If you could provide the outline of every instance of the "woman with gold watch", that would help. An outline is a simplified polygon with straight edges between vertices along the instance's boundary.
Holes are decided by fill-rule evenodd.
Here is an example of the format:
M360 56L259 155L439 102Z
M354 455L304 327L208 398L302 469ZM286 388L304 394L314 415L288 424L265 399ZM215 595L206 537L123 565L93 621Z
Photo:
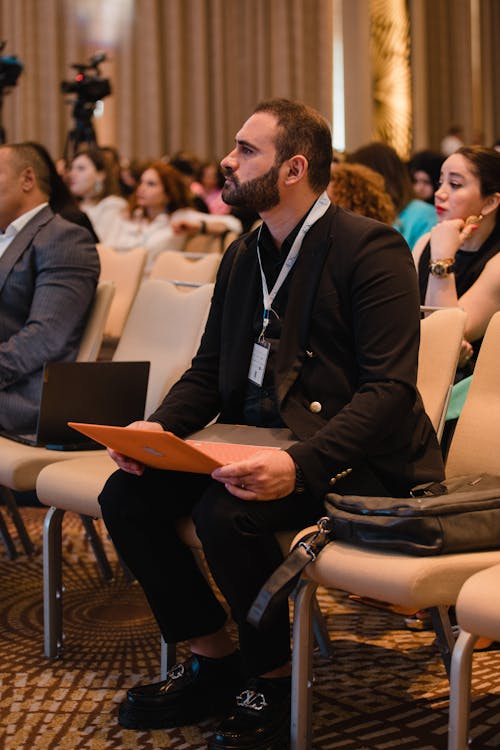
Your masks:
M480 345L491 316L500 309L500 152L479 145L461 148L445 160L442 166L439 189L435 192L435 204L439 223L416 243L414 256L419 278L421 304L433 307L460 306L467 312L465 334L457 374L457 381L471 374Z
M465 398L480 345L490 319L500 308L500 153L488 148L473 146L461 148L446 159L441 168L440 184L434 198L439 223L417 242L413 253L419 279L421 304L432 307L461 306L467 313L465 333L451 401L441 445L444 456L446 456L456 422ZM412 630L431 629L430 614L421 611L405 619L407 627Z

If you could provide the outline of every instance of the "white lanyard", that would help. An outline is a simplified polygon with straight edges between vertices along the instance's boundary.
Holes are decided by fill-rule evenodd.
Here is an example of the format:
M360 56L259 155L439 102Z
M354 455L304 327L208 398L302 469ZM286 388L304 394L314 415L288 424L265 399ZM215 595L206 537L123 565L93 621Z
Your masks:
M270 292L268 290L267 283L262 265L259 247L260 236L262 229L261 225L257 239L257 253L261 275L264 311L263 312L263 321L262 330L259 337L259 342L263 342L265 338L265 332L269 323L269 318L272 308L272 304L278 292L292 268L298 256L305 236L311 227L324 215L331 203L326 191L321 194L312 207L298 233L292 245L275 283Z

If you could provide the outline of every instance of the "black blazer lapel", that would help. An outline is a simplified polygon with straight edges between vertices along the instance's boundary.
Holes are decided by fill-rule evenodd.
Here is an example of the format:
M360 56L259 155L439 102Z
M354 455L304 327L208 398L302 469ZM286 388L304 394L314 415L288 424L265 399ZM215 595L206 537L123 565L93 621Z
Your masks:
M0 291L1 291L9 274L13 267L29 245L41 226L49 221L54 215L50 207L46 206L29 221L14 238L0 259Z
M261 284L256 255L256 232L242 241L232 267L228 287L230 291L226 296L221 339L223 343L220 379L222 392L226 394L239 392L246 387L249 363L254 342L253 329L256 305L261 293Z
M276 365L278 402L280 406L296 379L302 365L313 306L324 265L333 241L333 220L336 208L332 205L324 215L313 225L304 239L291 283Z

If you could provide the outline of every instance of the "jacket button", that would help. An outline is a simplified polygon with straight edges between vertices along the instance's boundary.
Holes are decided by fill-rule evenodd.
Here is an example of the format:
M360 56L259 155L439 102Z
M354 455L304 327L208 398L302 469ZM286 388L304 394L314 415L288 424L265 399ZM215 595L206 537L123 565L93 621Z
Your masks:
M337 481L336 477L334 477L329 480L329 484L333 486Z
M314 401L310 403L309 408L312 413L318 413L321 411L322 407L321 403L317 401Z

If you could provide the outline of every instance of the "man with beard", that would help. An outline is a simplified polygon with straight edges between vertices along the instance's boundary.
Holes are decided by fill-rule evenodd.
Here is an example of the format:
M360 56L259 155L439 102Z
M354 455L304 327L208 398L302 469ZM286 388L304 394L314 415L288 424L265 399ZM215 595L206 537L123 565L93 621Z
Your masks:
M121 726L140 729L179 726L228 710L209 745L210 750L276 750L288 746L290 699L289 613L286 603L278 607L264 630L256 630L245 620L249 608L264 582L283 559L274 532L302 528L323 515L323 496L333 487L343 493L405 495L414 484L443 478L440 450L415 385L419 335L419 305L416 278L410 253L397 230L331 205L325 191L330 178L331 134L327 123L314 109L298 103L280 99L261 103L236 136L235 148L221 161L226 176L223 197L228 204L255 209L263 219L262 227L234 242L222 259L205 333L191 366L141 428L172 431L183 438L216 418L223 423L290 429L296 442L286 449L255 453L252 458L215 469L211 476L149 469L123 455L110 452L120 469L109 478L100 497L104 519L118 550L144 588L166 642L189 641L192 657L172 669L164 682L130 688L119 710ZM175 533L175 520L191 514L213 576L230 607L239 634L239 652L226 630L226 614L192 557Z

